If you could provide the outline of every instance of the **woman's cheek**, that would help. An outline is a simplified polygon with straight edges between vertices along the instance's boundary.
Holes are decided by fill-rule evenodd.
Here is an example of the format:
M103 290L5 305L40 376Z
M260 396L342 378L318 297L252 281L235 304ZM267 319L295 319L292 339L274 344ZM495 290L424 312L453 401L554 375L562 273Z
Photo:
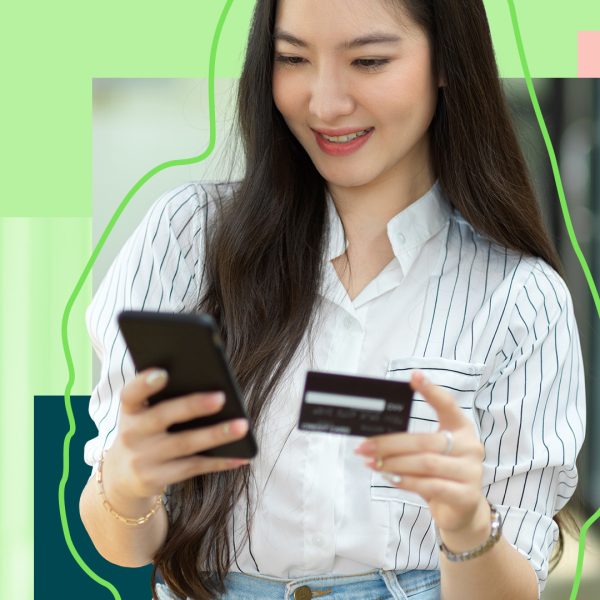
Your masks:
M276 68L273 75L273 98L276 106L285 119L293 119L298 116L299 106L299 98L301 91L301 87L297 79L293 74L287 73L282 70Z
M281 76L277 74L277 70L275 70L273 74L272 85L273 100L277 109L284 115L282 97L282 85Z
M281 67L275 67L273 74L272 85L274 102L280 112L284 114L286 110L286 101L289 97L288 87L289 89L289 79L286 73L282 71Z

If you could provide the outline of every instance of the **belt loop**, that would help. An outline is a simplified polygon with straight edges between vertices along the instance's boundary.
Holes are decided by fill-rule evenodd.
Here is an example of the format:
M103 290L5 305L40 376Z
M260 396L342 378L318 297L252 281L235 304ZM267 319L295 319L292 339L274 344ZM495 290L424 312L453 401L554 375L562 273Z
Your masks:
M387 571L379 568L378 572L383 579L386 586L395 600L409 600L399 583L396 572L393 570Z

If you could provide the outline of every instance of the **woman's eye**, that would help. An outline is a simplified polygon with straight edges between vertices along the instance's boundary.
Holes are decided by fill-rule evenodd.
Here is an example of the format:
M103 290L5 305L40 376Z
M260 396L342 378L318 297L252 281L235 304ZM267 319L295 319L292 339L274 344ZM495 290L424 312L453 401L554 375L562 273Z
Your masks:
M360 67L367 70L376 70L381 67L388 63L389 63L389 59L356 59L353 63Z
M276 55L275 57L275 61L281 63L285 65L298 65L303 63L304 59L298 56L294 56Z
M355 59L353 64L364 70L370 71L374 71L382 67L390 62L389 59ZM291 66L296 66L301 65L307 62L304 58L299 56L275 55L275 61L284 65Z

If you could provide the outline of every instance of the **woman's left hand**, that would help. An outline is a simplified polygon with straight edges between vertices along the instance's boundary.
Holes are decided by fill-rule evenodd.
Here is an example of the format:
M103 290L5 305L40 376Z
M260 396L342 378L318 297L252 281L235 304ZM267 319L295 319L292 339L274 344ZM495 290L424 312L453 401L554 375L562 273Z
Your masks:
M489 507L482 491L482 463L484 456L484 448L475 430L473 423L464 416L451 395L440 387L429 383L420 371L412 373L411 386L436 410L440 426L438 431L433 433L397 433L371 437L356 449L357 453L369 458L367 465L376 470L389 475L388 479L395 487L417 493L428 503L433 518L441 532L450 532L451 537L472 531L479 531L489 524Z

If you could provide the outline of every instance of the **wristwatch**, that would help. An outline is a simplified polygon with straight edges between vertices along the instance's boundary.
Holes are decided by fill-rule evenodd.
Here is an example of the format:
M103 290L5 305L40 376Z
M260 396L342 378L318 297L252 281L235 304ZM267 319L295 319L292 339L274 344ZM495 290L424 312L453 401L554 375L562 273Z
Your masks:
M491 530L490 535L484 543L470 550L458 553L455 553L448 549L441 539L437 524L435 527L436 539L440 550L451 562L462 562L480 556L492 547L500 539L502 532L502 518L495 506L488 502L491 513Z

